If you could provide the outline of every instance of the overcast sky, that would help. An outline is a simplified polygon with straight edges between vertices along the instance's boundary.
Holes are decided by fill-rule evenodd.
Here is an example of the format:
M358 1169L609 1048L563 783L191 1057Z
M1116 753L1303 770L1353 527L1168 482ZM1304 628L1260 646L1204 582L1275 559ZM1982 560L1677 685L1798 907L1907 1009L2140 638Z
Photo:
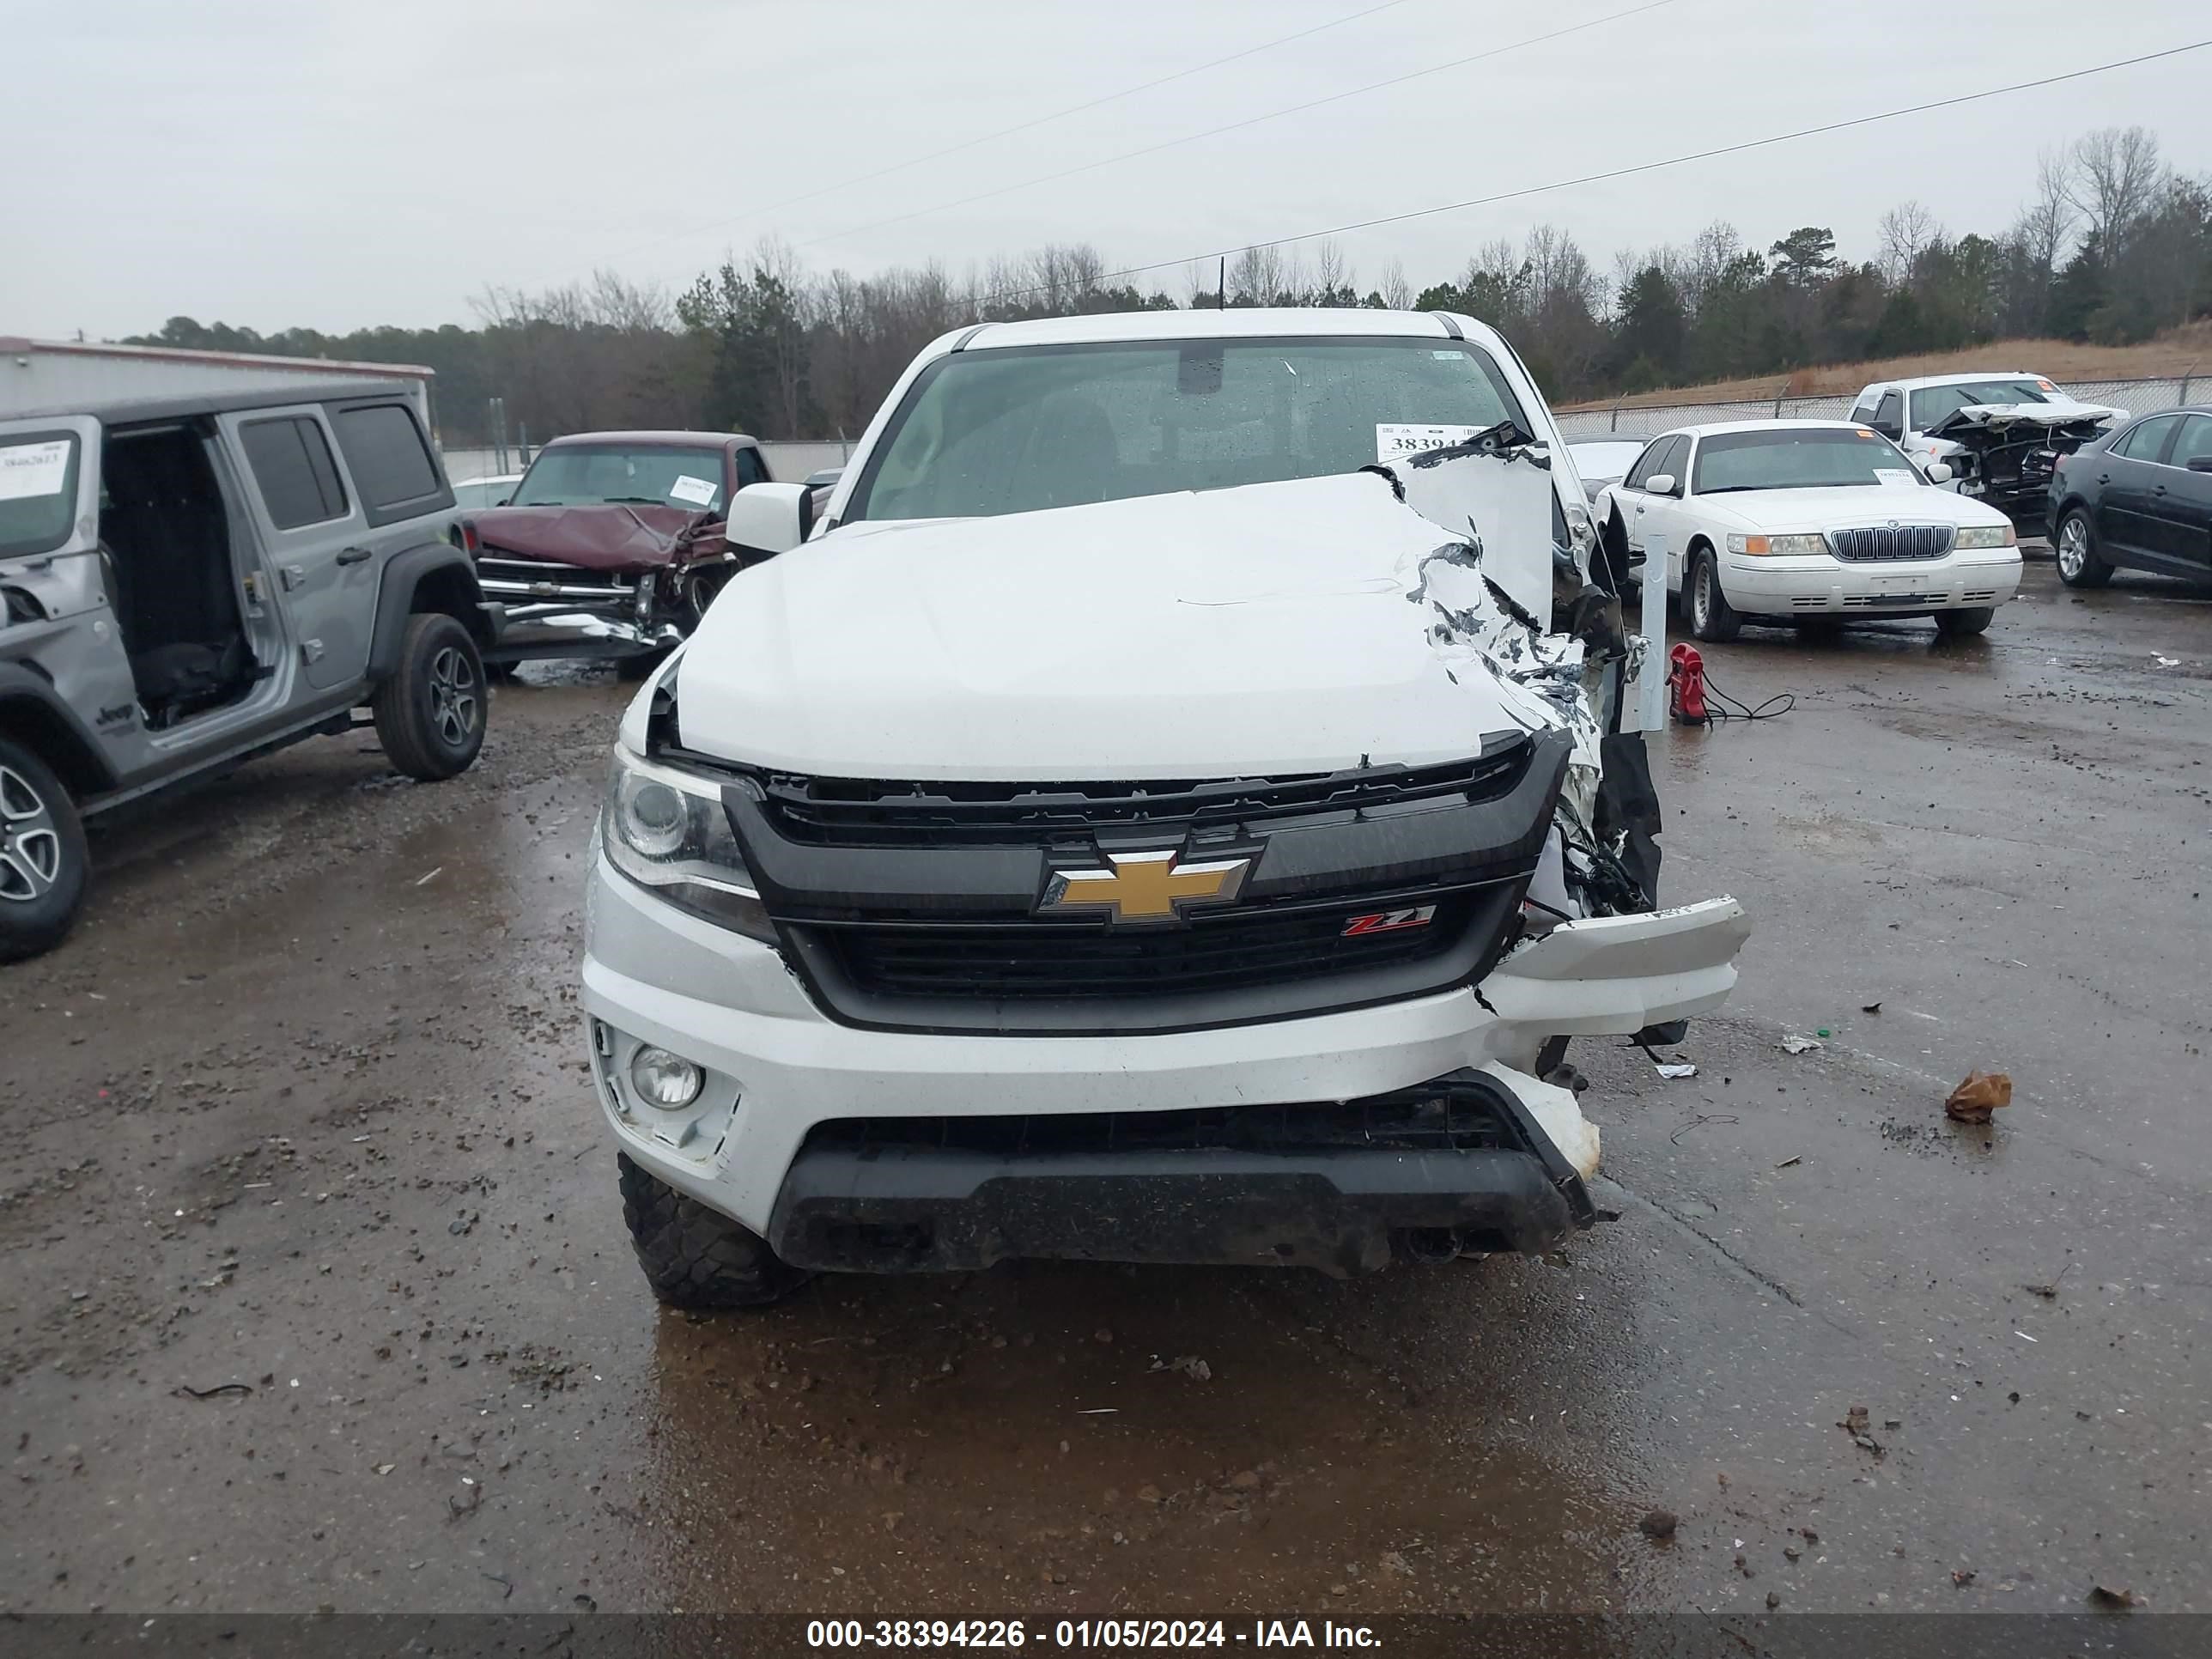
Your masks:
M672 285L773 231L817 270L945 260L954 270L1048 240L1090 240L1118 265L1148 263L1528 186L2092 65L2212 36L2205 0L1910 6L1729 0L1562 0L1542 5L1448 0L0 0L8 76L0 131L12 198L0 218L0 334L100 337L152 330L173 313L264 329L472 322L470 297L489 285L542 289L606 268ZM2111 123L2149 125L2179 167L2212 172L2212 50L1954 109L1398 224L1341 239L1364 289L1396 257L1417 287L1455 272L1479 243L1547 219L1570 228L1604 271L1618 246L1682 240L1721 216L1760 247L1802 222L1832 226L1844 255L1869 258L1884 209L1917 197L1952 230L2002 231L2032 181L2038 148ZM868 180L866 174L1342 18L1349 21L1095 108ZM1089 164L1525 40L1501 55L1106 166ZM1183 295L1180 268L1143 280Z

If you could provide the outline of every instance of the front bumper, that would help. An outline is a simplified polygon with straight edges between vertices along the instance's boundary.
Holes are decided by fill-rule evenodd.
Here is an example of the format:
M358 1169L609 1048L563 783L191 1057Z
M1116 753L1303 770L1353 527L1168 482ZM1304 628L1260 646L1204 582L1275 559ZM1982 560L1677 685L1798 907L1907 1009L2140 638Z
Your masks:
M1015 1258L1305 1267L1340 1276L1381 1269L1400 1252L1443 1259L1461 1250L1540 1252L1595 1218L1583 1179L1506 1086L1487 1074L1464 1071L1383 1101L1352 1103L1352 1112L1382 1115L1415 1104L1472 1119L1479 1112L1497 1145L1447 1147L1195 1146L1178 1150L982 1150L919 1145L809 1144L790 1170L767 1233L771 1245L785 1261L809 1269L878 1272L975 1270ZM1296 1135L1297 1114L1284 1114L1279 1132Z
M1740 611L1761 616L1836 615L1925 615L1938 611L2000 605L2013 599L2021 583L2021 562L2016 549L2004 549L2000 555L1952 553L1940 559L1856 563L1824 556L1798 558L1727 555L1723 566L1723 587L1730 604Z
M1140 1253L1143 1215L1162 1213L1161 1180L1177 1182L1183 1212L1195 1215L1203 1177L1246 1182L1252 1209L1310 1218L1277 1260L1364 1261L1377 1227L1490 1227L1520 1249L1561 1231L1560 1213L1519 1169L1486 1155L1400 1155L1437 1162L1367 1167L1340 1150L1322 1157L1329 1169L1092 1167L1065 1178L1103 1181L1081 1204L1046 1170L1013 1172L915 1158L815 1161L810 1139L822 1126L865 1119L1002 1119L1364 1101L1468 1070L1503 1091L1577 1178L1596 1169L1599 1138L1570 1093L1526 1074L1543 1039L1559 1033L1632 1033L1648 1024L1707 1012L1726 999L1747 925L1732 898L1662 913L1568 924L1509 953L1481 984L1368 1007L1207 1029L1123 1036L1028 1036L861 1029L833 1022L813 1001L774 949L670 908L616 872L595 850L589 882L582 999L596 1034L592 1060L603 1109L623 1152L666 1182L765 1237L818 1211L822 1190L947 1215L931 1266L972 1261L999 1249L1049 1251L1089 1238L1081 1254ZM672 1049L702 1067L708 1081L697 1101L672 1113L643 1103L626 1083L629 1060L643 1042ZM1249 1243L1251 1230L1208 1236L1186 1229L1164 1234L1172 1259L1225 1260L1209 1251ZM1048 1210L1070 1217L1060 1234L1003 1218L1008 1204L1025 1216Z

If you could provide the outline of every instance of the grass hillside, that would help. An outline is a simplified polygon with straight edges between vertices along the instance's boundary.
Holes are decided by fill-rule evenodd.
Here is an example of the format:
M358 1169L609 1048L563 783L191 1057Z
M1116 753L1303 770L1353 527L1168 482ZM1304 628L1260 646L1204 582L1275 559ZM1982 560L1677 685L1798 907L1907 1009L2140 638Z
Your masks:
M2050 339L2010 340L1966 350L1799 369L1784 375L1767 375L1594 400L1565 407L1582 409L1662 406L1687 403L1744 401L1792 397L1849 395L1875 380L1978 370L2010 370L2041 373L2062 383L2171 377L2202 371L2212 378L2212 319L2188 325L2135 346L2096 346Z

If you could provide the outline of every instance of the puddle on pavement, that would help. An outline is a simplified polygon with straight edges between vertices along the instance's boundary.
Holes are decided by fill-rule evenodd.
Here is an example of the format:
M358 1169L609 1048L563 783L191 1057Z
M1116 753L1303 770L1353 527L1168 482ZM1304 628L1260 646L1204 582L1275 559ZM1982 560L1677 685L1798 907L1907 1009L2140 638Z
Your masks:
M1540 1431L1500 1410L1500 1393L1523 1391L1531 1351L1508 1344L1498 1391L1410 1379L1345 1332L1456 1316L1468 1298L1465 1274L1450 1285L1409 1269L1343 1286L1303 1276L1030 1264L958 1279L826 1279L769 1314L661 1318L643 1500L656 1527L679 1528L688 1546L657 1564L661 1605L819 1611L825 1606L949 1606L963 1597L1073 1615L1174 1607L1531 1610L1618 1606L1638 1569L1622 1553L1643 1510L1535 1449ZM1461 1340L1487 1368L1487 1332L1474 1325ZM1592 1445L1585 1471L1608 1455Z

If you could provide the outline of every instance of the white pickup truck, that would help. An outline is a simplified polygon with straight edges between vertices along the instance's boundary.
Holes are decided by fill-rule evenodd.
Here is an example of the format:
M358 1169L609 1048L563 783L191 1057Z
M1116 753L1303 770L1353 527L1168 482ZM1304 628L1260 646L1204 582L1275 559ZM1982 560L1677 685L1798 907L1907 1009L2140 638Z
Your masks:
M1923 471L1937 462L1950 467L1949 488L1995 507L2016 519L2039 520L2045 513L2049 487L2058 458L2104 434L2128 418L2127 410L2081 402L2047 377L2030 373L2002 371L1917 378L1869 384L1856 398L1850 416L1899 445Z
M1599 1133L1550 1073L1571 1034L1632 1033L1716 1007L1729 992L1747 924L1732 898L1657 908L1656 800L1621 690L1637 658L1551 413L1509 345L1468 318L1371 311L1234 310L1112 315L972 327L938 340L905 373L814 522L804 486L757 484L732 501L729 533L780 555L738 574L626 714L591 860L583 981L595 1086L613 1135L635 1250L657 1294L686 1306L769 1302L813 1271L970 1270L1014 1256L1304 1266L1341 1274L1474 1252L1540 1249L1590 1220Z

